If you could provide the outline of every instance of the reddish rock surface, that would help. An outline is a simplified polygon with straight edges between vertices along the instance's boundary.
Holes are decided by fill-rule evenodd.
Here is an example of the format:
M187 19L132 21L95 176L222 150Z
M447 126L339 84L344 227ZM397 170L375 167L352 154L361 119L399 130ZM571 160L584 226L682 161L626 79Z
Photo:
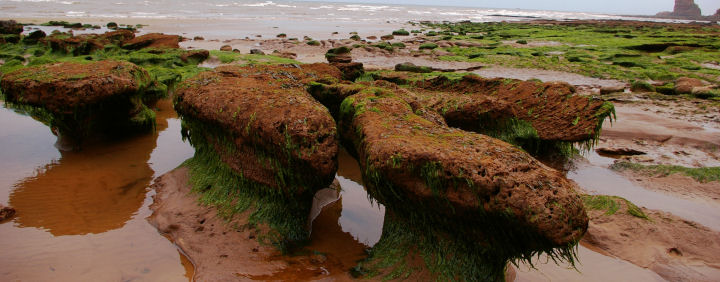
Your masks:
M675 16L688 17L701 17L701 11L698 5L694 3L694 0L676 0L673 13Z
M160 33L150 33L135 38L124 43L123 48L136 50L146 48L155 48L159 49L170 48L179 48L180 37L176 35L167 35Z
M201 62L207 59L210 55L209 51L205 50L196 50L194 51L189 51L185 53L182 54L180 58L183 62L187 62L190 60Z
M109 61L100 61L89 63L78 63L70 62L51 64L21 69L5 74L2 78L0 85L8 101L42 107L51 112L61 114L69 114L82 107L100 102L111 97L128 96L143 90L153 82L145 70L129 62Z
M212 71L202 73L184 82L179 86L176 96L176 109L184 119L189 118L210 126L214 125L231 136L235 149L233 153L227 152L220 146L216 146L216 150L233 170L247 179L266 186L283 189L289 187L298 192L327 186L333 179L337 165L336 157L338 148L335 122L325 108L304 91L305 85L315 80L336 81L342 76L338 69L323 63L298 66L253 66L245 67L231 66L219 67ZM290 171L296 182L280 183L277 176L285 171ZM264 156L278 161L279 165L266 165ZM205 133L190 131L190 138L205 138L192 135Z
M118 30L105 33L106 34L84 34L75 36L71 36L65 33L54 34L40 40L48 45L52 50L67 53L72 53L75 55L87 55L93 51L103 49L105 45L112 44L121 45L125 41L133 39L135 35L132 31L126 30Z
M523 227L523 231L515 230L509 222L507 232L535 233L556 246L563 246L581 238L587 227L588 220L581 201L572 184L563 177L561 173L545 166L517 147L493 138L448 127L431 122L415 114L412 107L391 90L369 87L343 101L339 121L343 140L352 145L368 180L367 187L370 194L391 209L411 209L406 206L423 206L428 209L419 212L443 214L448 217L473 218L510 213ZM397 207L398 202L403 202L406 207ZM531 245L539 242L523 242Z
M94 133L121 134L128 131L148 130L154 128L155 116L145 103L151 104L166 94L165 89L157 84L145 70L129 62L107 61L85 63L65 62L18 69L3 76L0 85L8 103L24 107L32 107L29 113L48 125L56 135L60 136L77 148L81 146L87 137Z

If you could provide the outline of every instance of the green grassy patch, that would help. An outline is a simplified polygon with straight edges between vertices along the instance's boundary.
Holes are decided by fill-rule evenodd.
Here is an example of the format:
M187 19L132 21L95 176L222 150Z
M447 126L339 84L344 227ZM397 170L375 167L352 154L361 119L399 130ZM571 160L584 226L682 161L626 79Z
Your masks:
M633 216L644 219L649 220L648 216L638 207L631 202L623 198L615 196L597 195L582 195L583 201L586 208L592 210L604 210L606 215L613 215L622 210Z
M614 164L610 167L615 170L629 170L652 175L667 176L673 174L682 174L691 177L696 180L703 183L715 181L720 181L720 167L710 167L692 168L680 166L668 165L645 165L623 161Z

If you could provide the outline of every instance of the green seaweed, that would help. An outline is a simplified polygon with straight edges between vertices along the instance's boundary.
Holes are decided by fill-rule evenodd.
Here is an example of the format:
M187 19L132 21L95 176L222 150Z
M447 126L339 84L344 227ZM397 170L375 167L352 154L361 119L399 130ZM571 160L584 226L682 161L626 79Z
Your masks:
M699 182L708 183L706 182L720 181L720 167L706 167L694 168L671 165L646 165L624 161L612 164L611 168L615 170L631 170L637 172L645 173L653 175L667 176L673 174L682 174L691 177Z

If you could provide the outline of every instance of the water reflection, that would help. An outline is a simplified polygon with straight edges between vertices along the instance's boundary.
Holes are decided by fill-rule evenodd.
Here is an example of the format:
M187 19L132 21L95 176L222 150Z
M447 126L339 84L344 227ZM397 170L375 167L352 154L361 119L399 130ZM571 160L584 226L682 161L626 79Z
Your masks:
M175 247L146 222L145 217L150 215L149 206L151 202L147 188L152 178L177 166L192 155L193 149L180 139L180 122L176 117L169 100L158 102L157 121L158 125L156 133L132 137L85 148L80 152L60 152L52 146L56 139L47 127L29 117L19 115L8 109L0 109L0 143L5 149L0 154L0 184L0 201L7 201L19 211L13 222L0 225L0 232L3 236L0 245L3 254L0 258L0 281L47 281L52 280L71 281L138 280L161 281L187 281L192 270Z
M148 163L159 133L168 127L167 119L159 119L156 132L107 143L87 146L81 151L62 151L60 159L39 169L36 175L25 179L14 185L15 189L10 195L9 204L20 211L15 221L18 227L36 227L44 229L56 236L65 235L79 235L91 233L97 234L122 227L142 205L146 190L152 179L154 172Z
M381 204L372 202L368 199L368 195L363 186L361 171L357 161L344 149L340 151L338 159L339 165L337 178L340 183L343 190L341 194L343 207L341 215L339 219L339 223L343 230L353 235L356 240L363 243L368 246L373 246L378 242L381 236L384 219L385 209Z

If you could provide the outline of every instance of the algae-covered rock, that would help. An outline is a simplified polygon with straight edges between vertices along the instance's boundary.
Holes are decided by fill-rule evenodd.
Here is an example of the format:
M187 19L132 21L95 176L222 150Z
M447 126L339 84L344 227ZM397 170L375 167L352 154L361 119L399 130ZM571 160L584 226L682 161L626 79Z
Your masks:
M23 30L23 26L15 21L13 20L0 20L0 34L12 34L19 35Z
M413 108L397 90L369 86L359 87L345 93L358 92L345 98L340 107L338 118L342 139L358 157L369 194L387 208L383 236L361 268L373 275L391 275L415 255L422 257L426 267L443 279L478 280L501 280L508 260L528 259L538 253L546 253L561 260L573 260L572 246L580 239L587 229L588 219L581 200L571 183L559 172L544 165L519 148L494 138L449 127L440 123L430 121L416 114Z
M127 49L136 50L147 48L154 48L159 49L170 48L175 49L180 48L179 45L180 37L176 35L167 35L160 33L151 33L140 36L134 38L124 43L123 48Z
M85 137L95 132L112 133L153 129L155 113L146 106L166 94L165 89L151 78L145 70L131 63L114 61L100 61L87 63L66 62L23 68L5 74L0 82L0 86L6 102L22 109L26 109L34 116L51 127L58 136L73 138L79 146Z
M175 107L183 120L183 131L197 151L191 163L191 176L196 179L195 188L207 195L211 195L223 189L229 190L213 200L208 199L210 203L225 205L229 215L252 208L252 217L260 224L268 224L273 231L270 242L283 248L290 244L307 239L306 220L315 192L329 185L333 180L337 166L338 141L335 122L329 112L305 91L305 85L313 81L338 81L342 75L338 69L326 64L270 66L228 66L205 72L185 81L177 89ZM206 183L214 179L232 179L233 185L227 186ZM217 171L223 171L225 176L218 176ZM206 173L211 166L218 168Z
M70 54L77 56L82 55L87 55L97 50L101 50L110 44L119 45L126 41L134 38L134 32L127 30L118 30L99 34L83 34L75 36L65 33L55 33L39 39L39 41L47 45L55 52Z

